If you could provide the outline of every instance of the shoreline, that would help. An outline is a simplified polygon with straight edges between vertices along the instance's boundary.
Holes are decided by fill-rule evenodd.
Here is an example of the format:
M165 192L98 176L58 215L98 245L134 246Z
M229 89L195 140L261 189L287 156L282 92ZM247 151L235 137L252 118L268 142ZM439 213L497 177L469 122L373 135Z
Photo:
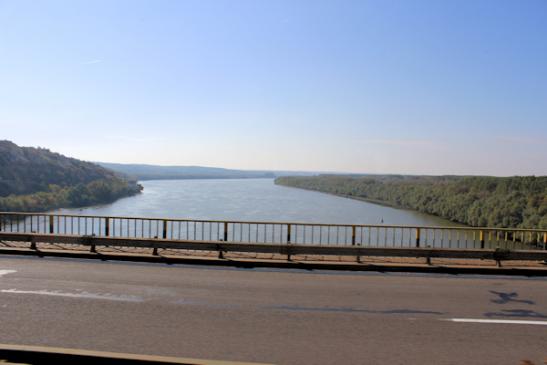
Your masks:
M113 199L106 201L97 201L90 204L82 205L58 204L54 202L48 206L35 208L36 207L29 206L25 207L24 211L31 213L50 213L64 209L83 209L106 205L112 204L121 199L133 197L142 193L144 189L142 185L136 182L135 183L134 190L128 191L124 194L117 196ZM56 192L46 191L41 191L30 194L20 195L11 195L4 197L0 197L0 203L1 203L3 199L13 199L24 202L37 200L40 201L40 198L47 200L48 196L46 195L52 195ZM0 204L0 211L7 212L18 212L22 209L12 209L9 207L5 208ZM71 189L77 189L77 185L64 188L70 191L66 194L70 194ZM24 204L23 202L18 204Z
M343 198L360 201L389 208L406 211L418 214L421 214L428 217L433 217L437 219L443 220L455 226L464 227L473 227L463 223L451 220L447 218L423 212L410 208L397 206L378 200L343 194L324 191L319 190L310 188L293 186L290 185L280 184L275 181L278 179L274 180L274 184L280 186L308 191L320 193Z

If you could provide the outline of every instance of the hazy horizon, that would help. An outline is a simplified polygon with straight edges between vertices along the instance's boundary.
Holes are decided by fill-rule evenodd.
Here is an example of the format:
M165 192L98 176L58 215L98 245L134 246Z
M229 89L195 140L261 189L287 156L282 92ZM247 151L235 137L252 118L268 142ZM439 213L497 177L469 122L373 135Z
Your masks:
M229 168L223 166L187 165L171 165L153 164L131 163L125 163L101 161L88 161L94 163L117 164L140 165L150 166L169 167L197 167L214 168L247 171L279 172L309 173L322 174L344 174L351 175L349 174L362 175L406 175L413 176L411 175L420 176L448 176L452 175L459 176L489 176L500 177L521 176L525 175L491 175L469 174L460 175L452 174L403 174L395 172L389 173L380 173L359 172L337 171L300 170L281 170L257 169ZM547 174L529 174L528 176L546 176Z
M40 146L65 155L89 161L179 166L202 166L249 170L384 174L441 175L547 175L547 154L543 145L547 139L547 21L547 2L536 0L517 2L484 1L451 3L432 1L274 1L98 1L90 3L61 0L40 2L0 0L0 137L22 146Z
M217 166L191 164L185 165L174 165L149 163L129 162L130 163L108 161L88 160L83 160L85 161L97 164L109 164L132 165L136 165L158 167L165 167L169 168L173 167L190 167L207 168L224 169L245 171L264 172L272 172L277 173L281 172L288 173L292 172L296 173L317 174L333 174L348 175L352 174L357 175L397 175L420 176L448 176L452 175L457 176L490 176L499 177L522 176L546 176L544 174L510 175L512 174L503 175L466 174L407 174L395 172L383 172L373 173L364 171L362 172L338 171L335 170L327 171L305 169L297 170L288 170L280 169L274 170L261 168L255 169L249 169L233 167ZM21 147L45 148L55 153L61 153L45 146L20 146ZM65 156L68 157L75 157L73 156Z

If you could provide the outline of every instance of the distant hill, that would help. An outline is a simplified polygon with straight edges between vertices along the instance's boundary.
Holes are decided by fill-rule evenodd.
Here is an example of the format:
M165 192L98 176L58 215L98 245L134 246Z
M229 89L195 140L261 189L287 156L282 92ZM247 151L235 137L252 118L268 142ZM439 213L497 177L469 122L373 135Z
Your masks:
M97 162L101 166L126 175L139 180L179 179L226 179L249 178L275 178L274 172L262 171L251 171L195 166L164 166L140 164L124 164Z
M89 162L82 161L55 153L43 148L21 147L9 141L0 141L0 210L23 210L28 211L47 210L62 207L80 206L110 202L122 197L138 193L141 189L135 182L131 181L120 174Z
M385 175L351 176L337 175L321 175L310 177L281 177L276 179L276 184L328 193L390 205L395 207L413 209L421 212L436 215L457 222L472 226L539 228L547 228L547 176L526 176L504 177L474 176L419 176Z

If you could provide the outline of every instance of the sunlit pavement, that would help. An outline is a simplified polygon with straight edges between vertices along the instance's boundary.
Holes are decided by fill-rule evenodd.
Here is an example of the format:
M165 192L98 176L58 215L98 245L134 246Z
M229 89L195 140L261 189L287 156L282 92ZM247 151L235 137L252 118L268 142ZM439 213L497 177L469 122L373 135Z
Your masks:
M0 342L5 343L70 347L96 350L228 360L267 362L282 364L410 364L518 364L525 359L541 365L547 356L547 279L535 278L332 272L317 272L264 269L243 269L136 263L120 263L48 258L14 257L0 258L0 309L1 327Z

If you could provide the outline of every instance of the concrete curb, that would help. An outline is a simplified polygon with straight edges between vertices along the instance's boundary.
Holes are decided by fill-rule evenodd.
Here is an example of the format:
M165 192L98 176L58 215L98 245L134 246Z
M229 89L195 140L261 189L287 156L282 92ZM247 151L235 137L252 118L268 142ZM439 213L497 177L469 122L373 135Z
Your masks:
M368 272L396 272L450 274L455 275L465 274L470 275L502 275L536 277L547 277L547 268L504 267L467 266L447 265L393 264L314 262L248 259L224 259L201 257L184 257L123 253L107 253L73 252L62 250L33 250L22 248L0 248L0 255L32 256L45 257L56 257L113 261L145 262L150 263L162 263L170 265L179 264L234 267L250 269L255 268L269 268L311 270L322 270Z
M22 362L32 364L45 364L49 363L58 364L79 364L84 365L88 364L117 365L196 365L269 365L263 363L210 360L159 356L109 352L64 348L22 345L14 345L0 344L0 363L5 363L1 360L7 361L7 364L13 364Z

